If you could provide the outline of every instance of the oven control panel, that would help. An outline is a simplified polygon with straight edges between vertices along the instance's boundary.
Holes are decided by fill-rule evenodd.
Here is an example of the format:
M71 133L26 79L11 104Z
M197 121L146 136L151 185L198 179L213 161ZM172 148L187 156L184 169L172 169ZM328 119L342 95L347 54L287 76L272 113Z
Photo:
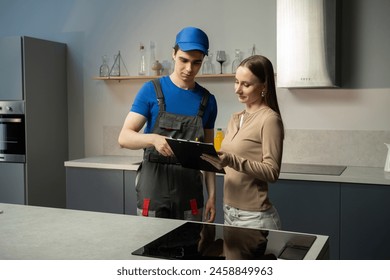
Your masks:
M21 115L19 114L24 114L24 101L0 101L0 115L3 114L16 114Z

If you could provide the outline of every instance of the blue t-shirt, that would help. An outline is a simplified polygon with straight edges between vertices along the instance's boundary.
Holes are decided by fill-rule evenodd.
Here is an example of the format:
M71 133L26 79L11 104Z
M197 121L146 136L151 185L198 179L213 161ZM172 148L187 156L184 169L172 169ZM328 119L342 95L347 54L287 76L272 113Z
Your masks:
M191 116L195 116L197 115L202 98L205 89L196 83L195 88L191 90L182 89L173 84L169 76L164 76L159 79L160 81L162 91L165 99L166 111L170 113ZM151 133L158 115L159 108L153 83L150 81L144 84L136 95L135 99L130 111L138 113L146 117L147 119L147 123L144 132L147 133ZM202 119L203 121L203 128L208 129L213 129L214 127L217 114L217 103L214 95L210 94L210 96Z

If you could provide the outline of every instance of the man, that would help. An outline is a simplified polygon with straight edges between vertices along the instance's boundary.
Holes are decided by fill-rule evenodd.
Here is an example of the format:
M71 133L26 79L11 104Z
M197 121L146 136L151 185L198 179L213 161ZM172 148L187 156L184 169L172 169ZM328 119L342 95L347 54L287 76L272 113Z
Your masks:
M146 82L137 94L131 109L126 118L118 140L120 146L130 149L144 149L144 159L138 171L136 186L138 215L201 221L203 216L205 221L213 222L215 218L215 173L205 172L205 180L203 180L203 174L198 170L183 168L176 160L170 147L165 139L169 137L202 141L212 143L214 136L214 126L217 113L216 98L194 80L201 67L203 59L208 53L209 43L207 35L200 29L193 27L186 27L177 34L172 56L174 63L174 72L170 75L159 78L157 83ZM203 182L205 182L209 197L204 205L203 192ZM146 123L144 134L139 132Z

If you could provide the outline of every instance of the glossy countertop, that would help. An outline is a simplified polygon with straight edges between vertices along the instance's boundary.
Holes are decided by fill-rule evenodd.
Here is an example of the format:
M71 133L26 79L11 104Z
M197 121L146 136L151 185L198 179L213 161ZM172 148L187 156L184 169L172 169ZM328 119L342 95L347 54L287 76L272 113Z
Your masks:
M279 179L297 180L330 182L349 183L371 184L386 185L390 185L390 172L385 172L384 168L374 167L369 167L347 166L340 176L328 175L307 174L293 173L285 173L281 172ZM95 157L90 157L67 161L64 163L65 167L95 168L108 169L131 170L136 171L141 161L142 161L142 157L132 156L97 156ZM224 174L216 174L220 176Z

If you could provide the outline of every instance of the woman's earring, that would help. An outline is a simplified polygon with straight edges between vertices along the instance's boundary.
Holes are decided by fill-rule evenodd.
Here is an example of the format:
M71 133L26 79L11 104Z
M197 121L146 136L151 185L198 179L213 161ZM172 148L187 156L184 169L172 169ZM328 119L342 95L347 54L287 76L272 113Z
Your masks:
M265 97L265 91L262 91L261 93L261 97Z

